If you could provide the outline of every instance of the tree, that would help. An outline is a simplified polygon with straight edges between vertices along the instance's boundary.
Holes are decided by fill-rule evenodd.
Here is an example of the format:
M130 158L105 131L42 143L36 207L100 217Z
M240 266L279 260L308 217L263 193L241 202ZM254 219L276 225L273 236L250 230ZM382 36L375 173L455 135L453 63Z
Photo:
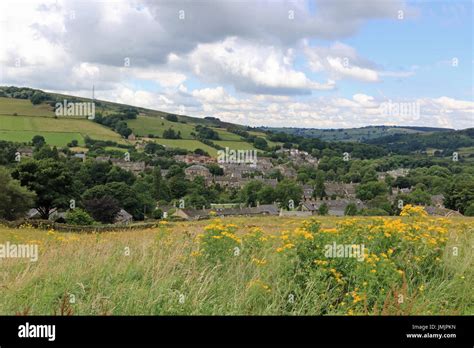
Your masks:
M166 120L167 120L171 122L178 122L178 117L176 115L172 114L168 114L167 116L166 114Z
M255 180L251 180L253 181L248 182L242 189L240 193L241 201L247 205L256 206L256 203L258 199L258 191L262 190L263 184L261 181Z
M77 147L78 145L78 141L74 139L69 143L66 145L69 147Z
M196 209L201 209L202 207L207 205L207 201L206 200L203 196L198 194L197 192L194 192L192 193L186 197L186 205L189 206L193 207Z
M224 174L224 170L217 164L215 163L211 163L205 166L209 169L209 170L211 174L217 176L221 176Z
M288 179L284 179L276 185L276 195L278 199L285 207L289 208L289 203L291 199L296 206L301 199L303 192L302 187L293 181Z
M32 144L34 147L39 148L43 146L46 142L44 137L40 135L35 135L32 139Z
M271 204L276 201L276 193L274 188L268 185L266 185L260 189L257 194L257 198L260 203L263 204Z
M137 220L142 220L144 216L144 211L145 207L148 203L148 197L144 197L141 193L134 190L135 186L131 187L125 183L119 182L113 182L103 185L99 185L89 189L84 192L82 197L84 201L102 197L109 196L113 198L118 202L120 207L124 209L132 215Z
M359 185L356 190L356 197L362 200L370 200L374 198L379 195L387 193L387 188L384 182L370 182L363 184Z
M141 209L143 213L143 218L151 214L156 207L156 201L153 197L153 182L147 177L143 178L141 177L136 180L137 181L133 184L132 189L141 205Z
M18 144L12 142L2 141L0 139L0 165L5 165L10 163L14 161L15 157L15 153L17 152Z
M34 105L40 104L43 100L47 99L47 95L44 93L39 91L35 91L31 97L30 98L31 103Z
M327 215L329 213L329 209L326 203L322 203L324 204L321 204L318 210L319 214L322 215Z
M21 163L12 174L13 178L19 180L22 186L26 186L30 190L36 193L35 206L43 219L48 219L52 208L59 208L68 206L71 198L74 197L73 178L72 174L67 166L62 162L51 159Z
M445 203L444 201L446 207L455 210L459 210L462 214L474 201L474 177L468 177L462 179L456 180L448 187L445 193Z
M472 202L464 211L464 215L467 216L474 216L474 202Z
M281 181L285 178L279 169L274 169L269 173L268 177L272 179L278 179L276 180Z
M171 195L171 198L175 199L179 199L184 197L186 195L188 186L187 181L182 178L178 176L173 176L169 181L169 187Z
M19 181L12 179L7 169L0 167L0 218L8 220L13 220L19 218L24 215L25 212L33 206L35 197L35 194L26 188L21 186Z
M170 128L169 128L163 131L163 138L166 139L180 139L181 137L179 131L177 134L174 129Z
M161 150L166 150L164 149L166 148L159 144L150 142L145 145L144 152L149 154L153 154Z
M108 162L104 162L88 161L80 168L79 174L78 172L78 177L83 184L87 187L91 187L104 184L107 182L108 176L113 166Z
M79 208L76 208L76 209L68 211L68 212L65 219L67 224L76 225L86 226L87 225L91 225L95 222L94 221L90 215L85 211Z
M323 199L326 195L324 181L324 174L321 170L316 173L315 186L313 193L313 197Z
M136 179L133 173L116 166L113 166L107 175L107 182L123 182L129 185L133 185Z
M161 170L159 166L156 166L153 171L152 175L153 179L153 187L152 191L153 197L157 200L162 200L169 201L170 199L170 191L166 183L161 174Z
M346 207L344 211L344 215L351 216L353 216L357 215L357 207L355 203L349 203Z
M366 183L374 181L377 181L377 175L376 171L372 168L368 168L370 169L366 170L361 180L361 183Z
M197 137L200 139L219 140L220 140L220 138L219 133L211 128L202 126L201 125L197 125L195 128L195 129L197 133Z
M262 138L257 137L254 141L253 143L254 143L255 148L262 150L266 150L268 148L268 144L266 140Z
M117 214L120 210L120 206L118 201L112 197L108 195L104 195L100 197L93 197L89 199L85 199L83 202L87 212L92 216L94 220L101 222L106 224L113 223Z
M404 176L398 176L392 184L393 187L403 188L407 188L411 187L411 183L410 179Z
M38 160L47 159L49 158L55 160L59 160L59 153L56 147L51 148L48 146L43 146L39 148L36 148L36 150L34 153L34 159Z

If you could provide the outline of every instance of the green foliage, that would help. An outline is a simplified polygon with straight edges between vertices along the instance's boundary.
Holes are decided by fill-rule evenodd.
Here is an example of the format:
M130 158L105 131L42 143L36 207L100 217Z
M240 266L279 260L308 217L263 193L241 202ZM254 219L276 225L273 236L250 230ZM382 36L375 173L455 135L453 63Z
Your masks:
M384 182L369 182L368 183L362 184L358 186L356 190L356 197L362 200L370 200L374 198L379 195L384 194L387 192L387 188Z
M256 148L262 150L267 150L268 148L268 144L266 140L262 138L258 137L254 139L253 143L255 147Z
M444 201L446 207L454 210L458 210L463 214L469 206L473 204L474 200L474 177L465 177L463 178L459 178L450 184L445 193L445 203Z
M292 180L284 179L277 184L276 189L276 196L283 206L289 209L289 201L292 199L296 207L300 200L303 193L302 187Z
M83 226L87 225L91 225L95 222L94 221L90 215L85 211L79 208L77 208L67 212L66 217L65 219L67 224L75 225L79 225Z
M167 120L171 122L178 122L178 117L176 115L172 114L168 114L167 116L166 114L166 120Z
M464 210L464 215L467 216L474 216L474 202L470 203L468 207Z
M46 144L45 138L43 136L39 135L35 135L32 139L32 145L37 148L39 148Z
M12 179L8 170L4 168L0 167L0 218L8 220L13 220L22 217L28 209L29 209L34 205L35 194L19 184L20 182Z
M327 204L326 203L322 203L318 209L318 211L319 215L323 215L323 216L328 214L329 213L329 209Z
M47 159L39 161L30 161L19 164L17 168L13 171L12 176L16 179L20 181L21 185L36 193L35 205L40 213L42 218L48 219L51 209L68 206L70 199L74 196L73 177L69 167L65 163L52 159Z
M101 195L99 192L95 191L93 196L92 194L87 198L83 198L83 203L87 211L93 218L95 220L105 224L109 224L113 223L117 214L120 210L120 203L114 198L112 196L105 193Z
M216 140L220 140L220 137L218 132L208 127L203 126L201 125L197 125L195 128L195 129L197 133L197 138L200 139Z
M181 135L180 131L176 132L173 128L169 128L163 131L163 138L166 139L181 139Z
M344 215L349 216L353 216L357 215L357 207L355 203L349 203L346 207L344 211Z

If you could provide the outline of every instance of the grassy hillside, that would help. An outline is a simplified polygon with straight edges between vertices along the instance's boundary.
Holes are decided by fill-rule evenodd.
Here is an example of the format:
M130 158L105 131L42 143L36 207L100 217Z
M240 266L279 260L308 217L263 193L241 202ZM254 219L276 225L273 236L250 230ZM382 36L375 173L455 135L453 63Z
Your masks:
M48 116L53 117L54 113L53 108L49 105L46 104L34 105L29 100L0 97L0 116L7 115L32 116Z
M45 93L41 91L27 88L0 87L0 103L0 139L4 140L24 142L30 141L34 135L42 135L50 145L63 146L75 139L83 146L85 135L97 140L110 140L120 143L128 142L111 129L89 120L66 117L56 118L52 105L56 101L65 100L79 102L91 102L91 99L52 93ZM138 118L133 120L127 120L127 124L134 134L140 137L147 137L152 134L156 142L169 147L175 147L193 151L200 148L215 156L217 150L195 139L191 133L195 132L196 124L210 127L219 133L220 140L215 143L235 149L254 149L253 145L245 141L240 136L227 131L226 127L230 127L245 130L246 127L223 122L215 118L210 117L203 119L180 115L176 115L180 122L171 122L166 119L169 113L99 100L95 100L96 112L105 116L118 113L123 109L132 108L138 110L139 114ZM170 128L180 132L182 139L162 139L163 132ZM34 93L39 93L44 96L44 101L34 106L30 99ZM256 135L266 138L265 133L255 132ZM268 142L271 147L277 143ZM20 94L25 99L18 99Z
M64 146L72 140L78 140L79 144L83 145L85 135L95 139L111 140L118 142L126 142L118 134L105 127L86 119L58 118L39 116L4 116L0 108L0 139L5 140L23 142L28 142L36 135L40 135L44 136L48 144L59 146Z
M207 152L212 156L217 156L217 150L197 140L187 139L159 139L155 138L151 140L166 147L173 148L179 148L184 149L189 151L193 151L197 149L201 149Z
M387 126L368 126L368 127L340 129L318 129L296 128L272 128L261 127L264 129L307 137L318 138L325 141L332 141L363 142L394 134L416 134L420 133L427 134L432 132L449 131L450 129L426 127L409 127Z
M383 147L393 152L403 154L427 151L425 152L435 154L436 151L441 152L440 156L451 156L454 151L461 153L466 156L473 154L471 149L474 145L474 128L464 129L464 130L424 133L414 136L406 134L398 134L390 135L367 141L367 143Z
M177 132L181 132L181 137L184 139L193 139L190 133L194 132L194 126L190 124L185 124L177 122L171 122L162 117L138 116L138 118L127 122L128 126L132 129L135 135L142 136L147 136L151 134L158 137L162 137L164 131L170 128L174 129Z

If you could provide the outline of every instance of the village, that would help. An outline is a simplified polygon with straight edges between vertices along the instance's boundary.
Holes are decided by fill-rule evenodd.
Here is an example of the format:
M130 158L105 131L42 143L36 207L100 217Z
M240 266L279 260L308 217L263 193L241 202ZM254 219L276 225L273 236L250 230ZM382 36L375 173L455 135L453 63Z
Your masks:
M288 202L275 201L270 204L261 204L257 201L254 206L239 202L211 203L209 207L186 206L184 200L177 200L173 203L164 205L157 203L156 208L162 210L162 218L177 220L201 220L215 217L252 216L266 215L286 217L291 216L306 217L316 215L345 216L349 205L354 205L357 212L367 208L366 203L357 197L356 190L359 183L349 183L334 181L324 181L324 197L316 197L314 185L301 184L302 194L299 200ZM281 149L277 151L279 156L278 160L270 157L259 157L250 163L235 163L235 161L226 162L214 157L194 153L182 154L173 156L173 160L185 166L184 172L185 178L191 182L198 178L202 178L206 187L218 186L226 190L242 190L249 182L258 181L265 185L275 188L279 181L276 177L294 180L298 178L297 168L301 166L308 166L317 171L320 161L307 152L296 149ZM143 161L133 161L128 158L116 158L109 156L96 156L92 161L108 163L139 176L146 171L153 171L153 166L147 164ZM432 195L430 204L423 205L425 209L431 216L460 216L459 212L444 207L442 194ZM404 168L377 173L377 180L382 182L388 177L394 179L407 176L411 170ZM133 223L133 215L121 208L112 223L120 225ZM48 219L57 222L65 222L66 210L53 208ZM398 194L409 194L413 188L404 188L395 187L387 197L394 205ZM30 159L33 155L33 150L30 146L17 149L17 154ZM25 217L29 219L35 219L40 217L40 212L35 208L29 210ZM212 174L207 165L219 165L222 170L221 175ZM73 157L83 162L86 161L86 153L73 153ZM168 173L168 169L162 169L161 174L164 178ZM143 143L138 142L136 147L143 148Z

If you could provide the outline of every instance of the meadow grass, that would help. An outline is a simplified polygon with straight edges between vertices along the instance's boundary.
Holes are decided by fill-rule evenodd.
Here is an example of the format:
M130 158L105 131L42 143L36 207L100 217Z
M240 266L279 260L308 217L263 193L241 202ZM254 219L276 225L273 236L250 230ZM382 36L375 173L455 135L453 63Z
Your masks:
M207 152L212 156L217 156L217 150L197 140L183 139L168 139L154 138L150 140L152 140L159 144L163 145L168 148L179 148L191 151L193 151L197 149L201 149Z
M223 147L228 147L229 149L238 150L256 150L254 146L251 144L246 142L240 141L229 141L221 140L219 141L214 141L214 143Z
M53 117L54 113L53 109L50 105L46 104L33 105L30 100L26 99L19 99L3 97L0 97L0 115L15 115L13 114L28 116L48 116Z
M77 140L79 145L84 145L84 140L83 136L79 133L69 132L48 132L40 131L42 132L34 131L6 131L0 130L0 139L13 142L30 142L35 135L42 135L45 139L46 143L52 146L64 146L73 140ZM1 122L1 116L0 119Z
M0 139L4 140L24 142L30 141L34 135L43 135L49 145L64 146L72 140L78 140L79 144L84 145L84 138L86 135L94 139L109 140L115 141L119 143L125 143L125 140L116 133L109 129L101 125L86 119L68 118L59 118L35 116L0 116Z
M163 222L150 229L96 234L64 233L34 229L27 226L19 229L0 228L0 242L39 244L39 258L37 262L14 258L0 260L0 314L50 314L63 312L78 315L178 315L238 315L313 315L460 314L474 314L472 251L473 241L473 218L438 219L388 218L348 218L318 217L317 221L308 221L300 218L240 217L220 220L189 222ZM332 242L365 243L369 249L368 258L363 262L347 259L325 259L320 254L322 244Z
M162 117L138 116L137 119L127 121L128 125L136 135L141 136L147 136L150 134L157 136L162 137L164 131L170 128L174 129L176 132L180 131L182 139L193 139L190 133L194 132L194 126L190 124L186 124L177 122L171 122Z

